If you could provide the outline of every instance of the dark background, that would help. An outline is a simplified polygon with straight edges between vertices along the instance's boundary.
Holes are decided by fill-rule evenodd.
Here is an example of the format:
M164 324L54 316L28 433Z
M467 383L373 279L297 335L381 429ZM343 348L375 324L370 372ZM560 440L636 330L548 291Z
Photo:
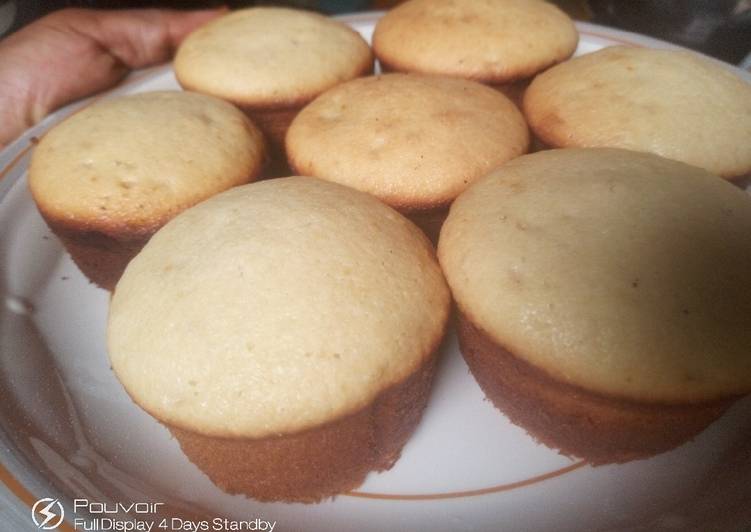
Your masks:
M575 18L657 37L698 50L735 64L741 63L751 53L751 0L553 0ZM292 0L270 1L238 0L54 0L40 2L29 0L0 0L0 9L14 3L15 15L13 21L4 32L0 28L0 35L9 33L51 11L65 7L87 7L107 9L133 7L168 7L186 9L224 5L234 8L271 4L293 6L333 14L375 9L387 9L400 0Z

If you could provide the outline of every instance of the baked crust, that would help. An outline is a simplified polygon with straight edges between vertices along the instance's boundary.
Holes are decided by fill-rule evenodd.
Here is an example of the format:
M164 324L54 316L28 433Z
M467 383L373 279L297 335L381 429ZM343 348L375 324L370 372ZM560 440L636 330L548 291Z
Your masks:
M242 107L277 109L301 107L324 91L338 83L372 71L375 59L367 43L357 31L341 22L310 11L278 7L255 7L234 11L207 24L189 36L180 46L175 57L175 73L179 84L185 88L211 94Z
M153 219L151 223L140 226L113 221L93 219L89 221L62 218L46 210L45 205L38 201L37 206L42 217L50 229L61 242L75 264L91 283L112 292L128 264L140 251L154 233L176 213L166 212L162 219ZM256 179L255 175L250 179Z
M519 110L509 99L492 88L469 80L439 76L425 76L396 73L360 78L340 85L319 96L296 117L289 129L285 142L290 166L298 175L310 175L368 192L403 213L446 208L468 186L495 168L528 151L529 131Z
M50 130L35 148L30 165L28 182L30 191L39 211L53 232L59 237L77 265L92 282L111 291L128 263L158 229L180 212L226 189L255 180L262 171L267 158L267 146L259 129L237 108L217 98L180 91L156 91L101 101L68 118Z
M465 313L458 312L458 332L461 351L473 375L486 395L513 423L522 427L533 437L544 445L558 449L564 455L580 457L592 464L620 463L651 456L670 450L690 440L723 414L739 397L693 404L674 404L642 403L607 397L554 379L542 370L518 358L493 340L470 320Z
M449 207L438 207L431 209L404 213L411 221L421 229L434 245L437 245L441 228L448 215Z
M250 117L263 133L269 144L271 160L275 162L279 160L286 162L286 158L284 148L284 141L287 130L295 117L299 112L309 101L306 101L296 106L290 107L273 108L269 107L258 107L240 104L239 108L243 111Z
M519 358L544 370L556 379L601 394L630 401L672 404L703 403L751 393L751 283L751 249L747 244L751 226L751 199L741 189L703 170L646 153L601 149L548 150L517 158L473 185L454 202L442 230L437 253L456 302L487 334Z
M38 202L36 206L51 231L59 238L65 249L81 272L93 283L106 290L113 291L128 264L141 250L157 230L182 209L177 209L177 212L166 211L162 219L155 219L150 224L142 226L108 221L99 219L90 222L60 218L46 211L45 206ZM264 163L259 163L247 178L249 182L256 181L264 168Z
M507 82L501 81L497 81L493 79L470 78L466 78L489 86L499 91L511 100L520 110L522 106L524 93L534 77L529 77ZM401 70L397 65L393 65L387 61L379 60L381 73L409 73L409 70Z
M531 77L544 69L568 59L575 51L578 41L578 33L571 19L557 7L547 2L530 2L515 0L499 0L480 2L454 2L450 0L410 0L387 12L377 23L372 39L373 50L381 65L394 71L436 74L460 77L489 84L507 83Z
M427 403L436 364L435 351L417 370L401 382L381 392L369 406L357 412L315 428L296 433L256 439L214 437L167 425L190 460L224 491L234 494L240 493L259 500L313 503L353 489L360 485L370 471L382 471L390 469L399 458L402 448L417 426Z
M533 78L528 78L521 79L508 83L489 83L488 85L502 93L512 101L515 105L521 109L524 94Z
M535 78L524 95L522 108L534 135L552 147L563 148L586 147L612 147L648 152L703 168L726 179L737 179L751 171L751 145L746 141L751 135L751 85L733 72L693 52L615 46L580 56L550 69Z
M319 93L306 93L293 100L282 100L271 102L253 102L250 98L241 100L218 96L233 104L244 112L262 132L269 144L270 154L273 164L286 159L284 145L286 133L293 120L302 109L316 97ZM361 64L355 77L367 76L373 73L374 65L372 59ZM181 86L187 90L198 92L207 92L199 85L195 85L186 80L180 80Z
M371 196L343 186L311 178L298 177L271 180L226 191L182 213L154 235L141 253L129 264L112 298L107 340L113 369L134 401L159 420L206 436L255 439L300 432L340 419L369 406L380 393L414 373L436 349L445 331L451 298L428 239L412 223ZM155 303L152 293L162 294Z
M116 236L110 235L94 230L77 230L69 228L64 224L50 218L43 216L48 226L59 239L76 265L89 280L98 286L109 291L113 291L127 265L138 253L148 241L155 230L139 235L124 233Z

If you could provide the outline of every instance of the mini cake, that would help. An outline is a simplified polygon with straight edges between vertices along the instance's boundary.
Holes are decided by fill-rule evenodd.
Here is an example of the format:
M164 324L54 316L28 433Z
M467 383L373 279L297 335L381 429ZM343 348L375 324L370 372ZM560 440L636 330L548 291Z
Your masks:
M252 181L260 172L266 157L265 144L261 134L243 113L228 103L212 97L185 92L152 92L101 101L69 117L46 133L34 151L29 170L29 184L33 198L50 228L61 240L82 272L93 282L106 289L112 289L129 260L137 253L154 232L177 213L225 189Z
M473 185L455 201L441 232L438 255L460 313L459 334L462 353L478 383L494 404L541 442L593 463L622 462L666 451L694 437L740 396L751 392L751 197L733 185L698 168L645 153L604 149L550 150L518 158Z
M134 401L173 432L187 456L223 490L265 500L313 502L357 487L369 472L391 468L418 422L427 401L437 350L447 324L451 298L429 242L411 222L367 194L312 178L295 177L263 181L224 192L179 215L158 232L129 265L112 298L108 331L109 354L114 371Z
M520 111L502 94L473 81L433 76L389 74L357 79L338 86L321 95L303 110L292 123L286 141L289 163L295 172L341 183L372 194L393 207L425 223L419 224L436 235L450 202L473 181L509 160L526 152L529 144L528 128Z
M719 63L691 52L622 47L618 46L587 54L557 66L538 76L526 91L523 103L524 112L536 136L549 147L614 147L649 152L704 168L725 178L734 178L751 172L751 85Z
M414 72L447 75L471 79L501 88L511 96L517 95L529 79L542 70L567 59L574 53L578 43L578 33L571 19L557 7L547 2L523 0L490 0L458 2L454 0L409 0L390 11L377 22L373 37L373 49L384 71Z
M285 130L297 112L320 93L341 82L372 72L374 59L368 45L358 33L342 23L315 13L293 9L264 7L239 10L214 20L196 31L183 41L177 52L174 62L175 76L184 88L213 95L232 102L248 113L261 128L274 147L279 149L283 146Z

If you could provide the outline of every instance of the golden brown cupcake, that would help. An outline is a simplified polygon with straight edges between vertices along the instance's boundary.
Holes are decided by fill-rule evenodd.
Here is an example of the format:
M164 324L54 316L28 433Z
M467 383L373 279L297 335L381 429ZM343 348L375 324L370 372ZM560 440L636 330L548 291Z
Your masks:
M593 463L621 462L662 452L677 446L699 433L737 398L751 391L751 199L745 192L706 171L650 154L614 149L549 150L516 159L471 187L455 201L442 231L438 254L461 315L459 332L462 352L480 386L498 408L542 442Z
M112 297L107 341L113 370L135 402L169 428L177 438L187 456L223 490L265 500L313 502L357 487L369 472L390 469L417 424L427 401L437 349L446 328L450 296L429 242L413 224L375 198L349 188L312 178L295 177L264 181L227 191L181 214L159 231L128 267Z
M295 172L337 182L372 194L398 210L424 222L436 236L449 205L470 183L509 160L526 152L529 144L529 133L522 115L515 105L499 92L472 81L434 76L388 74L357 79L330 89L301 111L290 127L286 141L289 163Z
M535 78L525 95L523 106L525 114L536 136L549 147L614 147L649 152L700 167L728 179L751 173L751 85L719 63L691 52L617 46L608 48L576 58L553 68Z
M528 79L544 69L569 58L574 52L578 43L578 33L571 19L554 5L541 1L517 0L491 0L469 1L443 0L410 0L393 9L378 21L373 36L373 48L383 70L447 75L471 79L503 89L511 95L518 95Z
M34 200L50 228L61 240L82 272L93 282L106 289L112 289L129 260L136 254L155 231L180 211L230 187L252 181L260 173L266 156L265 143L259 131L242 112L225 102L212 97L186 92L152 92L101 101L71 116L46 133L34 151L29 170L29 184Z
M175 76L184 88L213 95L232 102L248 113L261 128L275 148L282 148L287 127L298 111L319 94L338 83L372 72L373 57L368 45L358 33L342 23L315 13L299 10L263 7L238 10L211 22L196 31L183 41L177 52L174 62Z

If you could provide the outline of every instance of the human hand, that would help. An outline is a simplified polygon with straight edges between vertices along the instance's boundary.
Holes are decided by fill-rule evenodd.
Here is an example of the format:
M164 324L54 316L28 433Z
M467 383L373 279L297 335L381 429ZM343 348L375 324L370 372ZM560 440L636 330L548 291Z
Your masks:
M85 9L65 9L51 13L21 29L0 42L0 149L50 112L70 102L113 86L131 70L163 62L169 60L180 41L196 27L223 13L225 9L180 12L172 10L152 9L101 11Z

